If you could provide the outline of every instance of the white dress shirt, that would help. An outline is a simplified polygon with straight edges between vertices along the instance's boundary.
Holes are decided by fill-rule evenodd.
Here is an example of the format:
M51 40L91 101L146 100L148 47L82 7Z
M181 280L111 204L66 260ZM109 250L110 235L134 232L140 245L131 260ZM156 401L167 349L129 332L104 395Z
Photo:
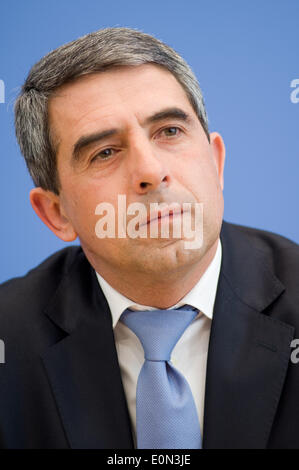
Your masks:
M197 284L176 304L169 308L176 308L186 304L196 308L199 312L195 319L187 328L173 349L170 362L184 375L190 386L197 410L202 434L203 434L203 422L206 368L210 331L221 263L222 251L220 237L214 258ZM133 430L133 437L136 446L136 389L138 376L144 361L144 353L142 345L136 335L123 323L118 321L122 313L128 308L139 310L150 310L155 308L135 303L118 292L107 283L100 274L96 273L100 285L106 298L111 311L116 346L123 384L126 397Z

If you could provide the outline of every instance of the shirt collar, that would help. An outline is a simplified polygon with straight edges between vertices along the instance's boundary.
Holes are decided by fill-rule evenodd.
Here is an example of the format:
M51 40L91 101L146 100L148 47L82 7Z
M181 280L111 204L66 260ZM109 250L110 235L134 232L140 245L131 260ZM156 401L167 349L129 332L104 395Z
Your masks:
M212 319L220 270L222 254L222 248L220 238L219 238L216 252L212 261L198 282L178 303L168 308L176 308L186 304L190 305L203 313L210 319ZM154 307L138 304L124 296L114 289L100 274L96 272L97 279L108 303L112 316L113 328L115 327L122 313L128 308L140 310L151 310L155 309Z

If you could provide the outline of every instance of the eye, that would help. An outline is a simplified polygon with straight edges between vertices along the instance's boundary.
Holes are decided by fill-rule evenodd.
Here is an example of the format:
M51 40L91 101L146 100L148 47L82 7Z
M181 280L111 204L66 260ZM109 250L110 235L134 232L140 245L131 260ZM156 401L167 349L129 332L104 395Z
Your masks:
M180 129L179 128L175 126L171 126L163 129L162 132L163 133L165 137L171 137L179 135L180 131Z
M106 148L97 153L91 160L91 162L92 162L97 159L106 160L113 156L113 152L114 152L112 148Z

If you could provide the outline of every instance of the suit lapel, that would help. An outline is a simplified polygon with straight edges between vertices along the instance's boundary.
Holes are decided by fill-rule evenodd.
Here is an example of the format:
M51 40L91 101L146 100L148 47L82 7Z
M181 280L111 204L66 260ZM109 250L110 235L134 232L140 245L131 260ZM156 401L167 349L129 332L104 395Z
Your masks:
M237 229L223 221L221 234L222 250L222 261L216 298L209 345L206 382L203 443L204 448L265 448L267 443L282 389L290 357L290 343L294 334L294 328L261 312L271 305L283 293L284 287L268 266L266 255L250 244L250 239L245 233L240 236Z
M42 358L68 441L71 448L132 448L133 446L130 421L122 383L115 345L110 312L106 301L101 291L95 274L81 250L71 268L62 281L55 296L47 309L46 314L61 330L62 339L47 349Z

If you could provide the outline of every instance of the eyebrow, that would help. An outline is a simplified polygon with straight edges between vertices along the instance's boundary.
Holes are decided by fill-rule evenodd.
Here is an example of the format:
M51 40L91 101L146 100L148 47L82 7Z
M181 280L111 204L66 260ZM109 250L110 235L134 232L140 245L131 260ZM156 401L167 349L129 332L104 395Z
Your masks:
M79 161L82 150L88 146L94 143L99 143L106 138L115 135L120 132L120 129L114 128L105 130L93 133L86 135L80 137L74 145L73 148L71 161L75 164ZM181 109L176 107L167 108L156 113L146 118L142 124L144 126L164 120L169 119L176 119L184 122L188 124L192 121L191 116Z
M145 120L144 124L146 125L163 120L168 119L177 119L183 121L187 123L191 122L191 118L186 112L179 108L174 107L176 108L168 108L159 112L158 112L147 118Z

